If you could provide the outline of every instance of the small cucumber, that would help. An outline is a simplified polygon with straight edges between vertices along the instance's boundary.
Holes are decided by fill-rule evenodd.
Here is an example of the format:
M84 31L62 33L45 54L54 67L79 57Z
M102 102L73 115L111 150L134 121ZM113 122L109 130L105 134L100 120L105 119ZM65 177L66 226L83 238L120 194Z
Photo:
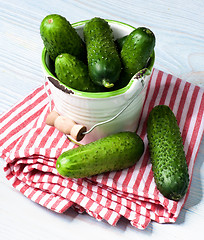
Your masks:
M99 86L95 85L91 80L88 73L88 67L83 62L79 60L75 57L67 53L63 53L65 54L61 54L56 58L55 63L55 72L57 77L59 81L66 85L66 86L80 91L89 92L98 92L101 90Z
M50 56L52 60L56 60L54 59L59 55L63 53L69 53L75 56L79 59L85 61L86 59L86 50L84 42L82 40L75 30L66 18L60 15L56 14L50 14L52 15L47 15L42 21L40 27L40 32L44 45Z
M127 37L122 44L123 44L121 52L121 60L123 68L120 81L126 82L122 85L127 85L131 78L140 70L146 67L146 65L154 49L155 45L155 36L153 32L149 29L144 27L139 27L131 32Z
M112 30L107 21L103 19L99 18L93 18L85 24L84 29L84 36L86 44L87 52L88 63L89 73L91 78L94 83L107 88L113 87L114 83L118 80L121 70L121 64L119 55L115 44L113 35Z
M120 132L100 139L94 142L84 145L78 147L67 151L61 154L57 160L56 164L56 168L60 175L71 178L78 178L87 177L98 174L110 171L115 171L124 169L129 167L135 164L140 158L144 151L144 145L143 141L136 133L130 132Z
M185 194L187 190L189 182L189 177L188 170L182 139L175 115L168 106L164 105L159 105L154 107L150 113L148 118L147 129L147 134L149 145L150 156L152 164L152 169L154 174L155 182L159 191L168 199L177 200L181 199Z

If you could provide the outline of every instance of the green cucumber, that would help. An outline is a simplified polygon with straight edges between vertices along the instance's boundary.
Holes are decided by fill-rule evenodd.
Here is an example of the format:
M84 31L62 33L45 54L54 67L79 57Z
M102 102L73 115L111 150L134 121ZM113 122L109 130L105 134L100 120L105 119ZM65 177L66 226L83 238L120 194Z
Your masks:
M59 55L63 53L68 53L75 56L79 59L85 61L86 59L86 51L85 44L72 26L66 18L60 15L56 14L50 14L52 15L47 15L42 21L40 27L40 32L44 45L50 56L52 60L56 60L54 59Z
M58 158L56 164L56 168L60 175L71 178L80 178L87 177L98 174L111 171L115 171L124 169L134 165L138 161L142 155L144 151L144 145L143 141L136 133L130 132L120 132L100 139L94 142L84 145L78 147L67 151L61 154Z
M140 70L146 67L148 61L154 49L155 45L155 36L153 32L149 29L145 27L138 27L138 28L132 31L122 43L123 44L121 52L121 60L123 68L120 81L124 81L123 86L126 86L132 77Z
M168 106L164 105L158 105L152 109L149 115L147 125L147 134L149 146L150 155L155 182L158 189L166 198L174 200L180 200L185 194L187 190L189 182L188 166L186 161L182 138L178 124L176 118L174 114Z
M63 53L65 54L60 54L55 60L55 72L57 77L59 81L66 85L66 86L80 91L89 92L97 92L101 91L101 88L93 83L90 78L88 72L88 67L83 62L79 60L75 57L67 53Z
M104 86L107 88L113 87L114 83L118 80L121 70L121 63L119 55L115 44L112 30L107 21L103 19L99 18L93 18L85 24L84 29L84 36L86 44L88 62L89 74L91 78L94 83L100 86Z
M126 35L124 36L119 38L115 40L115 42L118 52L120 53L124 44L125 40L126 40L128 35Z

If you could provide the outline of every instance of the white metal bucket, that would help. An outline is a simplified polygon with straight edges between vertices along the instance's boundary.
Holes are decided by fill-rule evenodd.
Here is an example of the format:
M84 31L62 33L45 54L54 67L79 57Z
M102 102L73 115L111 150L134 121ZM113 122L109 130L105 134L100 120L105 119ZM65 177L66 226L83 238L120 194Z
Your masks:
M46 55L46 50L43 48L42 59L42 64L45 76L52 94L51 96L54 102L56 110L59 114L70 118L77 123L86 126L88 130L96 124L113 118L118 114L118 115L114 120L96 127L90 133L86 134L82 141L79 143L85 144L117 132L126 131L136 131L146 93L147 85L149 81L151 72L154 62L154 58L150 61L151 63L146 72L141 78L137 73L126 87L121 89L109 92L94 93L82 92L66 87L58 81L51 71L51 66L49 66L49 62ZM115 39L125 36L132 32L135 28L129 25L117 21L107 20L112 28ZM80 36L83 38L83 27L86 21L82 21L74 24L73 25Z

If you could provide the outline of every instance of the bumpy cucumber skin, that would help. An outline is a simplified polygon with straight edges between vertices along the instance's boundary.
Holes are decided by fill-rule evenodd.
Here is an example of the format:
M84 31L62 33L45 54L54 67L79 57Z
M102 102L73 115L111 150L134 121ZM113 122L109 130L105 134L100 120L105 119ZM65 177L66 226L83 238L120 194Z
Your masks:
M124 86L127 85L130 80L137 72L145 67L152 52L153 52L155 45L155 36L153 32L149 29L145 27L138 27L138 28L132 31L127 37L124 41L123 44L121 52L121 60L123 68L120 81L124 81Z
M144 151L144 145L143 141L136 133L128 132L120 132L122 133L117 133L88 144L80 146L77 148L69 150L61 154L57 160L56 167L60 175L71 178L80 178L87 177L98 174L106 172L120 170L129 167L133 165L139 160L142 155Z
M56 75L60 82L64 83L65 85L69 87L80 91L89 92L98 92L102 89L100 87L95 85L91 80L88 73L88 67L83 62L79 60L75 57L67 53L63 53L65 54L61 54L56 58L55 63L55 71Z
M112 87L119 77L121 70L121 63L119 55L115 44L113 35L112 30L109 25L108 22L103 19L99 18L93 18L85 24L84 29L84 36L86 44L89 72L91 78L94 83L103 86L107 87Z
M40 32L44 45L50 56L53 61L56 57L62 53L67 53L71 54L75 56L79 59L85 61L86 59L86 51L85 44L77 33L76 31L66 19L66 18L60 15L56 14L52 14L47 16L42 20L40 27Z
M150 155L155 182L159 191L167 198L173 200L180 200L185 194L187 190L189 182L188 166L186 161L184 149L179 127L175 116L169 107L165 105L159 105L154 107L150 113L148 118L147 129L147 136L148 138Z

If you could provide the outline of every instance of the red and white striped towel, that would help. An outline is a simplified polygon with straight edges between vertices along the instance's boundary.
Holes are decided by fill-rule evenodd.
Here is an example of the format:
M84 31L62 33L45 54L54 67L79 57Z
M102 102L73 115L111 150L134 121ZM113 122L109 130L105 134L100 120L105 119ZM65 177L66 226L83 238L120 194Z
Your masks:
M139 127L137 132L145 142L145 151L139 162L131 168L120 171L107 173L89 178L79 179L70 179L61 177L57 172L55 168L56 158L65 150L78 147L71 142L64 135L54 128L46 125L45 120L49 110L48 98L42 85L10 110L1 116L0 123L0 156L5 159L5 173L7 178L13 186L31 200L51 210L61 213L72 206L80 212L86 211L89 214L99 220L105 219L110 225L115 225L120 217L123 216L128 219L133 226L142 229L146 228L151 220L161 223L170 222L175 222L188 196L189 190L184 198L178 202L166 199L158 191L155 184L151 168L151 164L149 158L148 145L146 133L146 125L147 117L150 111L155 105L162 104L168 105L173 111L177 118L183 140L186 157L189 168L190 179L192 179L193 168L197 155L201 141L204 129L204 91L198 87L158 70L154 69L148 87L145 101L141 115Z

